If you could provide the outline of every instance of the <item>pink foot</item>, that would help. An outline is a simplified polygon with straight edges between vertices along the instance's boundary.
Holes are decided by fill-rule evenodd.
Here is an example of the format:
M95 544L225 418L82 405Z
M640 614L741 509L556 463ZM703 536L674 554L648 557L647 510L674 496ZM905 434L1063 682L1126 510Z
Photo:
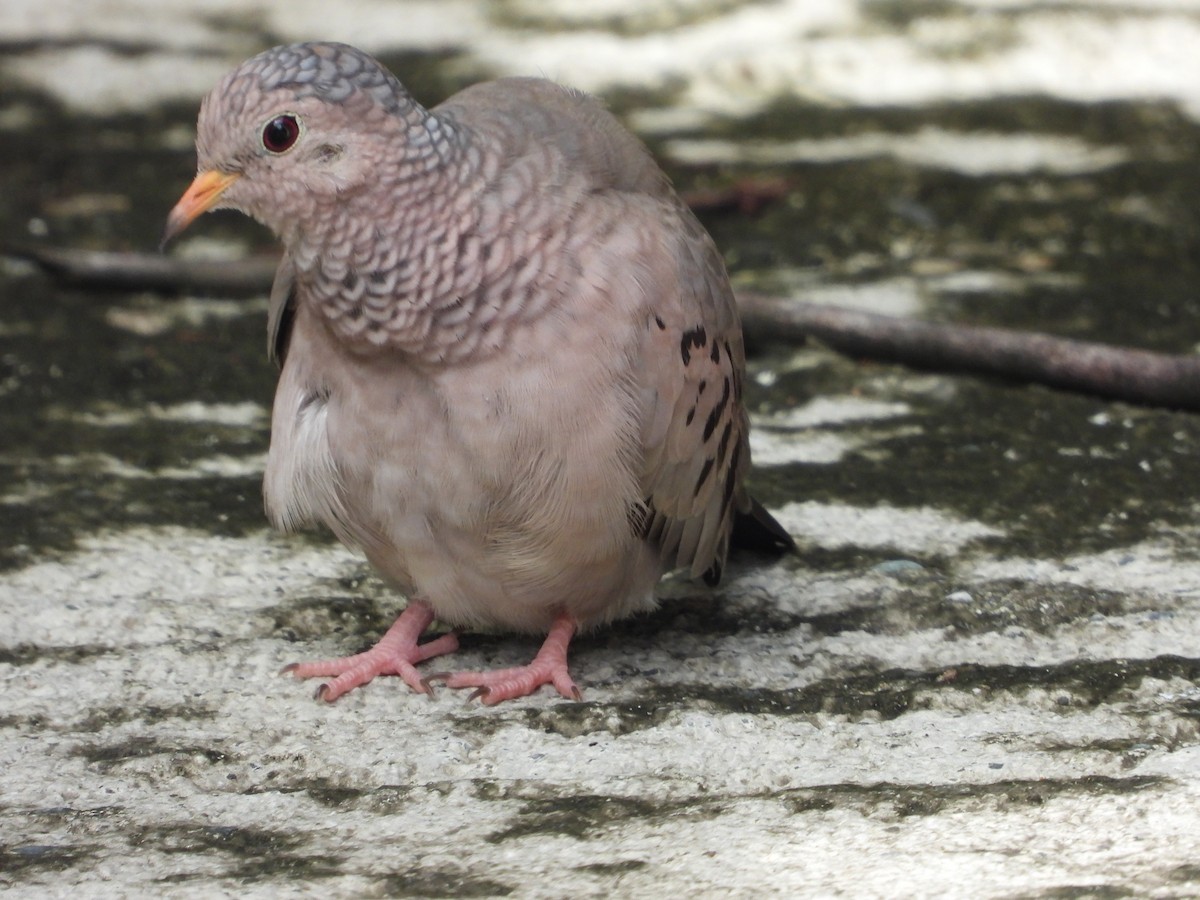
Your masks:
M415 664L436 656L453 652L458 649L458 638L452 633L420 645L417 640L434 618L432 610L427 603L415 600L410 602L380 641L368 651L347 657L303 663L294 663L281 670L298 678L333 676L333 680L320 686L317 691L318 698L331 702L354 688L365 684L378 675L399 675L416 693L430 693L429 685L416 670Z
M469 696L468 701L478 698L485 705L494 705L505 700L529 695L545 684L552 684L563 698L582 700L582 694L569 675L567 660L567 648L575 630L575 622L563 613L555 621L535 659L529 665L485 672L465 672L431 675L428 680L439 680L452 688L473 687L477 690Z

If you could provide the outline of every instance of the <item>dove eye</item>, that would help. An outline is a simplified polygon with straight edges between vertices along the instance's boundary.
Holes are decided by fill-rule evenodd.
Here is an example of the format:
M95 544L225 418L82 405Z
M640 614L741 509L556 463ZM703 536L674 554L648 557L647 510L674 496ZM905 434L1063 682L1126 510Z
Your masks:
M274 118L265 125L262 132L262 145L269 153L280 154L286 152L294 145L301 132L300 122L296 116L291 114L284 114Z

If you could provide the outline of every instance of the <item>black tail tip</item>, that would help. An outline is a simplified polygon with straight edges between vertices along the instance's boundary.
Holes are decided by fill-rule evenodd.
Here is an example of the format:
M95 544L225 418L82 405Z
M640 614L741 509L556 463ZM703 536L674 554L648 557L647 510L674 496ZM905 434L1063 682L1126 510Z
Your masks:
M799 552L799 548L793 538L775 518L756 500L750 498L749 509L735 513L731 538L731 548L750 551L764 555L776 557Z

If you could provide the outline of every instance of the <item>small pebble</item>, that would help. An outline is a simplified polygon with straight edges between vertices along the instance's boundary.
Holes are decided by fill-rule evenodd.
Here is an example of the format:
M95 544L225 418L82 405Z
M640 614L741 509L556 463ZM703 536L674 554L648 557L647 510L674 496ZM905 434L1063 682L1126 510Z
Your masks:
M895 576L924 571L924 567L915 561L904 559L890 560L878 564L873 567L871 571L884 575Z

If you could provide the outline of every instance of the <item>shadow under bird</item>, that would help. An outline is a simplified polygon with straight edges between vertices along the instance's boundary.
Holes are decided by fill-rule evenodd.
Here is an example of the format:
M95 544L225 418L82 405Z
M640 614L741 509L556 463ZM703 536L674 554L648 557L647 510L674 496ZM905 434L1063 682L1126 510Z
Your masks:
M268 353L281 365L263 488L270 522L284 530L322 522L409 598L407 607L375 648L355 656L288 666L296 677L328 677L318 694L330 701L381 674L397 674L416 691L427 692L435 678L493 704L551 684L565 698L581 696L566 666L568 645L574 633L653 607L655 583L677 568L715 584L733 540L779 551L795 548L788 534L744 491L749 425L743 404L744 352L738 313L720 253L643 146L591 97L541 79L506 79L475 85L428 111L377 61L354 47L310 42L269 49L231 71L202 103L197 132L198 175L167 219L167 241L209 208L237 208L272 229L286 248L270 296ZM483 626L547 635L530 665L497 671L421 676L415 665L458 648L455 633L418 643L434 618L457 627Z

